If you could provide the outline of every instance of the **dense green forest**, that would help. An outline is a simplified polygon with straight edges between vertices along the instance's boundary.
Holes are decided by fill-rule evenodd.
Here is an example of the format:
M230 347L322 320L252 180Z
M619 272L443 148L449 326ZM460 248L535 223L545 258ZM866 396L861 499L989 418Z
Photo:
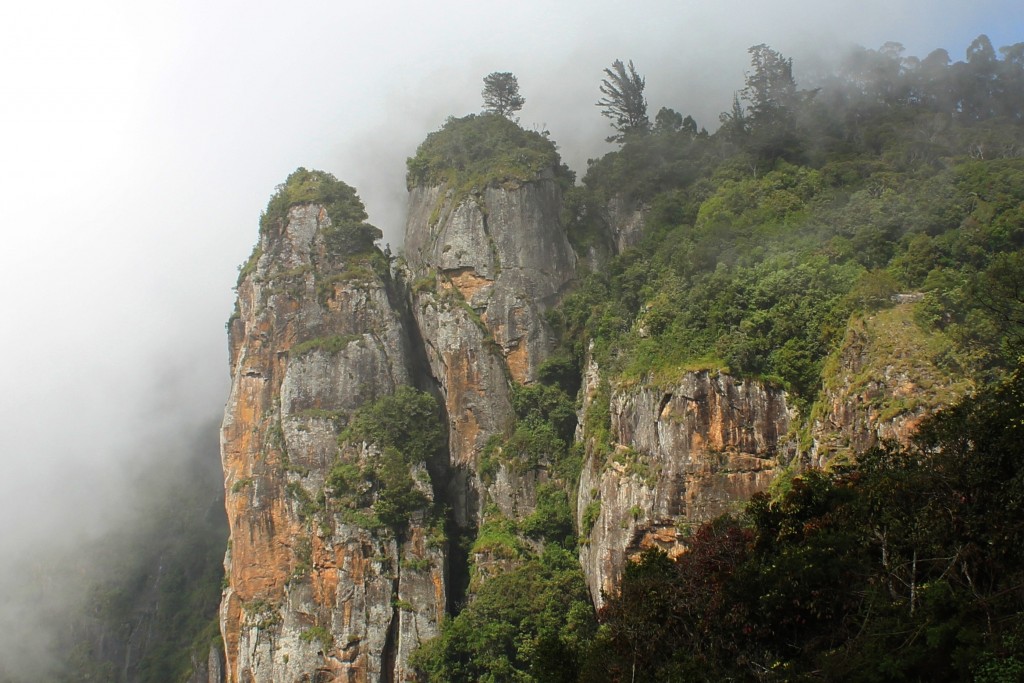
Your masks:
M618 60L605 73L599 105L611 122L618 149L590 162L580 185L567 186L565 220L573 246L591 268L549 319L561 343L536 386L518 390L513 437L496 442L480 466L486 477L489 456L532 468L540 459L554 476L535 513L521 522L488 515L476 541L519 561L514 570L476 585L473 598L413 660L429 681L934 680L1011 681L1024 676L1024 578L1020 553L1024 475L1022 463L1024 315L1024 42L997 50L981 35L955 64L944 49L920 59L905 56L899 44L855 51L814 83L797 84L791 61L764 44L750 48L751 69L714 134L669 107L647 116L643 77ZM615 383L668 381L686 369L717 369L778 384L795 400L800 431L808 430L848 330L869 319L895 325L895 335L970 395L926 422L912 446L882 444L854 461L839 459L826 471L808 469L799 458L768 493L756 496L744 509L694 530L678 562L654 550L628 568L621 589L595 617L573 550L587 528L565 533L582 453L573 441L573 402L588 353ZM511 123L499 111L448 121L409 162L410 182L452 172L462 184L519 182L516 170L477 160L510 159ZM610 201L643 213L643 233L618 244L607 219ZM543 134L523 132L533 164L555 152ZM601 446L603 420L592 419L587 436ZM523 536L538 538L542 552L523 545Z

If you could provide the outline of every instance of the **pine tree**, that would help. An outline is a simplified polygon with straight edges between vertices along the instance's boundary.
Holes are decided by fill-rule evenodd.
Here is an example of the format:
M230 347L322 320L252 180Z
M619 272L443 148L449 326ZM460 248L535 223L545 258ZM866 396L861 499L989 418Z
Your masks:
M525 101L519 93L518 79L510 72L493 72L484 78L484 88L482 93L485 111L510 118L513 113L521 109Z
M604 96L595 105L602 108L602 114L612 120L612 125L619 133L609 137L608 141L622 142L629 133L639 131L646 131L651 127L647 115L647 103L643 95L646 80L637 74L631 59L627 68L621 60L615 60L611 69L604 69L607 78L602 80L600 91Z

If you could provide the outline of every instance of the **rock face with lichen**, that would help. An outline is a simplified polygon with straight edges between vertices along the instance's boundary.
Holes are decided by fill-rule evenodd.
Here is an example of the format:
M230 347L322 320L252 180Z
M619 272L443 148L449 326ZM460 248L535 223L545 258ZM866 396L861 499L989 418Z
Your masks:
M674 556L686 551L686 535L700 524L733 509L755 493L766 489L788 457L785 440L792 417L784 392L757 381L739 379L714 371L686 372L669 386L638 385L611 388L594 362L589 363L584 379L580 432L587 445L577 502L577 519L581 534L580 559L596 606L603 605L603 593L614 592L628 559L649 547L659 547Z
M550 354L554 341L542 315L557 302L575 275L576 260L560 220L562 196L552 170L546 170L530 181L503 184L462 195L444 186L412 186L404 246L412 288L412 308L424 343L431 373L441 387L450 421L451 462L458 469L452 492L460 524L471 524L481 513L481 493L476 463L489 438L507 431L512 419L510 385L534 382L539 366ZM495 498L506 514L513 514L510 495Z
M227 581L220 610L228 681L335 680L366 681L403 680L408 654L421 640L435 635L446 604L443 545L431 543L425 511L413 514L408 527L400 531L384 527L336 501L325 484L333 466L346 452L356 468L381 457L369 444L338 444L343 425L357 408L413 383L414 357L399 298L382 253L336 254L326 238L331 221L323 205L304 203L291 207L283 218L265 222L256 252L239 279L237 313L229 324L232 385L222 429L222 453L231 537L226 559ZM421 468L411 473L428 505L434 493L429 474Z
M221 614L228 681L323 680L390 681L409 680L408 655L422 640L436 635L450 596L447 544L440 510L447 507L457 528L472 529L479 524L485 499L496 503L509 516L528 514L535 502L537 475L501 469L487 487L480 480L477 461L491 436L506 434L513 420L512 386L532 382L554 343L542 315L558 299L574 275L575 259L560 222L561 190L549 171L530 181L491 187L458 199L442 187L415 186L410 190L406 269L394 280L386 258L378 250L342 251L327 205L299 200L275 220L263 220L259 245L239 279L237 312L229 323L232 384L221 435L231 539ZM383 522L381 499L395 467L407 467L393 450L358 438L347 427L362 408L413 385L436 392L447 417L445 453L436 461L411 464L402 476L411 483L402 500L415 501L400 525ZM279 194L306 199L318 179L305 172L306 186L283 186Z

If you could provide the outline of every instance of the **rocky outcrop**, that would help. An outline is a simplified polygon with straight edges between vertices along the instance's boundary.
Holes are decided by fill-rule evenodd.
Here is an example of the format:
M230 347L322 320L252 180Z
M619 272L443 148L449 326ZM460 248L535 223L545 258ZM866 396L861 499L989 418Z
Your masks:
M675 556L685 551L687 533L701 523L738 507L756 492L765 490L789 454L782 448L792 417L782 390L714 371L686 372L670 386L637 385L612 388L602 379L598 367L591 361L584 379L584 404L581 416L581 436L586 439L587 454L580 482L576 513L581 535L580 559L596 606L603 605L602 592L614 591L628 558L647 548L656 546ZM606 421L607 439L602 432L602 422Z
M414 315L421 333L430 371L439 384L449 419L449 449L452 472L447 494L458 524L464 528L476 524L480 509L480 487L477 475L477 459L490 437L507 431L512 419L511 397L507 370L501 353L489 336L477 313L465 304L452 286L440 281L437 290L422 290L414 295Z
M376 252L341 257L331 249L329 213L315 203L293 206L283 220L265 222L255 254L240 276L238 308L229 325L233 383L221 434L231 542L226 561L229 582L220 605L227 679L260 681L328 678L357 681L404 680L408 656L420 641L436 634L449 597L447 550L439 520L427 512L440 495L462 529L478 527L488 492L477 471L480 454L492 436L507 434L512 423L512 382L531 383L553 344L542 314L556 302L575 272L575 259L559 220L562 194L549 172L532 182L488 188L463 199L435 186L411 189L403 289L391 279L384 256ZM387 455L371 444L348 442L341 428L360 407L421 378L437 389L449 420L447 461L409 472L425 503L400 533L374 522L356 498L370 494L373 484L362 484L357 496L341 497L328 481L338 463L359 474L375 470ZM507 516L527 515L535 502L536 474L514 474L500 466L491 498Z
M369 522L327 497L324 482L338 458L341 426L356 408L413 382L411 342L401 314L402 306L380 252L341 256L333 252L323 235L330 222L325 208L311 203L291 207L286 219L265 224L256 253L239 278L237 314L229 324L232 385L222 428L222 455L231 539L226 559L227 584L220 607L226 674L229 681L332 680L365 681L404 680L407 656L419 641L435 634L445 606L444 549L429 544L427 523L421 514L400 534ZM347 445L357 466L378 456L370 447ZM417 479L428 502L434 493L425 470Z
M822 397L812 414L811 431L813 442L808 455L808 464L821 468L837 458L852 458L885 440L906 444L926 417L965 396L973 387L965 377L956 377L943 367L941 359L950 353L950 342L937 333L924 330L914 320L915 305L920 298L911 298L866 317L855 317L849 324L842 344L826 365Z
M638 244L643 237L645 225L645 208L634 200L617 195L608 201L606 209L606 217L608 228L616 249L616 253L620 253Z
M432 374L441 388L450 421L451 463L455 469L450 492L459 525L470 526L480 522L482 486L477 469L478 457L491 436L506 433L513 419L509 382L529 383L535 379L540 364L548 357L554 343L542 314L557 301L574 276L576 260L560 221L561 191L550 170L531 182L491 186L464 196L444 187L415 186L411 189L405 244L413 310ZM501 508L503 513L513 515L514 510ZM510 499L502 495L499 504Z
M555 303L575 274L575 258L560 221L561 191L551 171L530 182L508 187L489 187L468 196L460 196L442 187L414 187L411 191L404 252L415 279L435 275L476 313L503 356L511 377L520 383L535 380L537 368L550 352L552 341L541 315Z

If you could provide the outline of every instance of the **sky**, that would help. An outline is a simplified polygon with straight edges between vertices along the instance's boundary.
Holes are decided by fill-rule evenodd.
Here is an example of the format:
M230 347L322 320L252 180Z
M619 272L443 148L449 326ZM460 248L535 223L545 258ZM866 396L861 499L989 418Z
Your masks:
M996 47L1024 41L1024 8L1018 0L807 0L625 3L602 0L483 2L389 2L190 0L170 2L36 0L0 10L0 357L3 361L0 412L0 593L12 591L11 568L41 544L74 547L130 522L133 475L152 458L174 457L159 445L221 413L229 384L224 323L231 312L236 274L256 240L259 214L277 184L298 166L327 170L357 189L389 244L400 247L405 208L404 161L447 117L480 111L481 78L492 71L513 71L525 98L520 125L550 132L568 163L582 176L588 159L605 153L608 127L595 105L603 69L616 59L631 60L646 79L650 112L668 105L712 129L742 83L750 45L765 43L793 58L796 76L822 54L852 43L875 48L892 39L919 57L940 46L960 60L973 37L986 32Z

